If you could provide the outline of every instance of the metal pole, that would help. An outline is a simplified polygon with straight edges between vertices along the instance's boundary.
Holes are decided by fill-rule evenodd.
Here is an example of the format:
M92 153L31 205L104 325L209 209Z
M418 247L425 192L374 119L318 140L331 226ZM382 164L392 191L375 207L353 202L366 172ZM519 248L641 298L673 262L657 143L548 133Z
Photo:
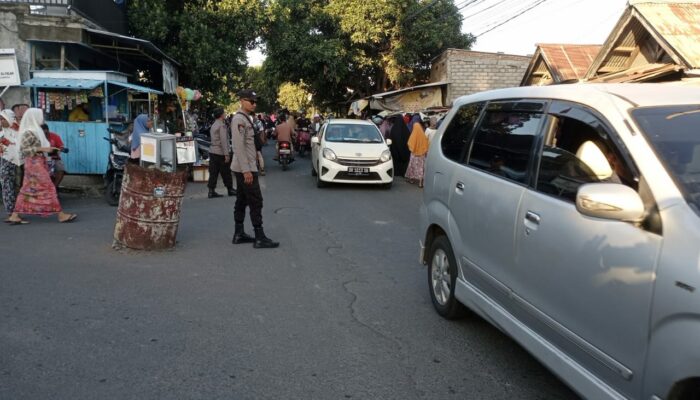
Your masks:
M105 103L104 107L105 113L105 120L108 125L109 123L109 113L108 115L109 109L109 105L108 86L107 82L105 79L104 86L104 97Z
M6 86L2 91L1 93L0 91L0 97L2 97L9 88L11 86Z

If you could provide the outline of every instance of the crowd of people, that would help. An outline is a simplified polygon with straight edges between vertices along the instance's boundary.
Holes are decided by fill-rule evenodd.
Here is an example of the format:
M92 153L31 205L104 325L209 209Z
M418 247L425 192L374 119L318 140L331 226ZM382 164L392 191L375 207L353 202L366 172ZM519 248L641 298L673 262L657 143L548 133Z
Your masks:
M390 150L394 164L395 176L403 177L410 183L423 187L424 179L425 161L431 141L437 129L437 117L424 118L420 113L397 113L383 117L376 115L370 119L379 126L380 131L385 138L391 140Z
M18 104L9 109L0 109L0 184L2 188L2 198L5 211L8 215L4 222L13 225L21 225L30 223L23 216L32 215L47 216L56 214L59 222L64 223L74 221L78 215L64 212L59 201L57 188L65 173L60 154L64 146L59 136L49 131L49 127L44 122L44 114L41 109L31 108L25 104Z

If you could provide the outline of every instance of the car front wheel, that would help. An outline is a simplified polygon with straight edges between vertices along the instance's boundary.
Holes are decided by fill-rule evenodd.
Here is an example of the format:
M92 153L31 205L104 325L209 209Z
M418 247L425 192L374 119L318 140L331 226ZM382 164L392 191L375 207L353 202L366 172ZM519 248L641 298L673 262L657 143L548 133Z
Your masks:
M428 268L428 277L431 299L436 311L443 317L447 319L455 319L466 315L466 309L456 298L454 293L457 275L457 266L452 248L449 241L446 236L441 236L436 238L431 247L430 254L430 262Z

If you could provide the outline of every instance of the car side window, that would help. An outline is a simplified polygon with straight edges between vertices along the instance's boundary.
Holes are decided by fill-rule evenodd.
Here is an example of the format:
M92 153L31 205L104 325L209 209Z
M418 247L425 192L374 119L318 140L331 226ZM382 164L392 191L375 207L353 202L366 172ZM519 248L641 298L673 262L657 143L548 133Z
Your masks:
M537 102L510 102L506 103L489 103L481 123L474 137L468 162L469 166L494 174L519 183L527 183L529 166L532 158L532 149L544 118L543 112L544 104Z
M538 191L552 195L566 201L575 202L578 189L581 185L588 183L620 183L637 190L637 181L632 171L610 134L609 130L601 120L591 113L578 106L551 107L556 114L550 116L552 120L545 138L540 160L536 185Z
M485 103L481 102L468 104L461 106L452 119L446 129L442 137L441 144L442 152L447 158L457 162L461 162L471 133L477 121Z

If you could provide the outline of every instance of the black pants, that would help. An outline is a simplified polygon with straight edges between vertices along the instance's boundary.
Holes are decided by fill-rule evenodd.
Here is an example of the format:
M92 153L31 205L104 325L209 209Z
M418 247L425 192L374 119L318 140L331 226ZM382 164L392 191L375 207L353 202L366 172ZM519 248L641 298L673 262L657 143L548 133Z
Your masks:
M250 207L250 217L253 227L262 227L262 215L263 199L260 187L257 173L253 173L253 181L251 185L245 185L243 173L235 172L237 187L237 196L234 209L234 219L236 224L243 224L245 219L245 213L246 207Z
M233 183L231 169L230 171L231 157L228 163L225 162L225 156L210 153L209 164L209 173L208 188L213 191L216 187L219 174L221 174L225 187L230 189L233 188Z

